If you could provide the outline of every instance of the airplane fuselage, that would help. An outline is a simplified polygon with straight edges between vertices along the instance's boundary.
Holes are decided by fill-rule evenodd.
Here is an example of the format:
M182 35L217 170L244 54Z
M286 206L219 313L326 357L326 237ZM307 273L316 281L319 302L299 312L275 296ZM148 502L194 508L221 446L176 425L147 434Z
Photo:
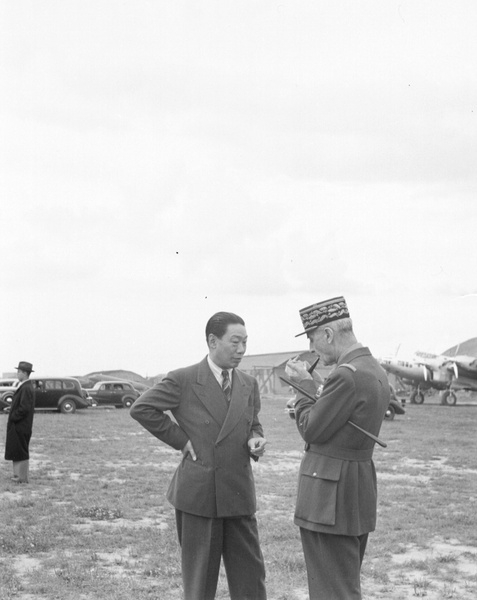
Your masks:
M437 356L420 357L413 361L394 358L385 358L380 360L380 364L387 372L400 378L404 383L423 390L431 389L442 390L456 389L477 391L477 370L476 366L477 359L466 357L456 357L456 359L441 355ZM455 363L457 367L458 378L455 375Z
M408 361L395 359L389 359L385 358L380 361L381 366L389 373L393 374L402 379L411 382L425 382L424 372L421 366L419 366Z

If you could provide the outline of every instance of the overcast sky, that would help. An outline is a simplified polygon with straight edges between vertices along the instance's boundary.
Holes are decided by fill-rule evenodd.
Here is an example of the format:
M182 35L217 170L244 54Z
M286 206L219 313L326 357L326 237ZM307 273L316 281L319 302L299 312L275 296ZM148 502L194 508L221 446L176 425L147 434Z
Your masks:
M298 309L338 294L346 296L358 339L379 356L418 349L437 352L477 335L477 2L469 1L175 0L0 0L0 78L1 312L0 372L9 372L21 360L29 360L43 374L81 375L94 370L124 368L149 376L199 361L206 353L205 322L217 310L235 311L247 321L250 354L306 349Z

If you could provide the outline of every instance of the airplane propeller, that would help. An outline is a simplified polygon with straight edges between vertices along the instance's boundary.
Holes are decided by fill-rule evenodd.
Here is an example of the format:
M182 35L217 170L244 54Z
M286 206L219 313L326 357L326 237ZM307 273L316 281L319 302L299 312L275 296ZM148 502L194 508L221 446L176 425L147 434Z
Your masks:
M456 379L459 377L459 370L457 362L453 361L450 361L444 364L444 365L448 372L452 373Z
M432 373L428 367L426 365L422 364L421 365L423 371L424 381L430 381L432 378Z

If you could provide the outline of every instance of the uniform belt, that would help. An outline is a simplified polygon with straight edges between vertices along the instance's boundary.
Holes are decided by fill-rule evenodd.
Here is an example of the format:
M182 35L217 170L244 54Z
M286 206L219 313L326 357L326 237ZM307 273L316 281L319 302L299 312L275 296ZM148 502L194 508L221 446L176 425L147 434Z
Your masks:
M364 461L372 459L373 449L374 448L362 449L340 448L331 444L305 444L305 451L327 456L333 458L356 461Z

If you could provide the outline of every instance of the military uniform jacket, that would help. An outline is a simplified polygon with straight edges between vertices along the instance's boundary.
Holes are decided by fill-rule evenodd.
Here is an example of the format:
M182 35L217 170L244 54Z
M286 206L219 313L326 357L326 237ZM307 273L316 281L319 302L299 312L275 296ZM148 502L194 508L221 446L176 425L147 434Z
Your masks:
M131 408L130 415L156 437L177 450L181 450L190 439L198 458L194 462L190 456L183 457L170 483L167 498L176 509L203 517L228 517L252 515L256 509L255 489L247 441L251 438L264 436L258 417L260 406L260 398L256 379L236 369L232 381L232 395L229 407L222 390L205 359L198 364L171 372L159 383L139 397ZM164 411L170 411L175 419L175 423Z
M374 530L376 522L377 489L375 468L372 459L374 444L372 440L346 422L350 420L374 435L378 435L390 397L389 385L386 374L367 348L360 347L341 357L337 365L325 382L322 393L316 402L298 394L298 400L295 406L296 422L300 433L307 444L300 468L295 523L304 529L340 535L361 535ZM300 385L313 395L316 391L316 384L310 380L305 380Z

